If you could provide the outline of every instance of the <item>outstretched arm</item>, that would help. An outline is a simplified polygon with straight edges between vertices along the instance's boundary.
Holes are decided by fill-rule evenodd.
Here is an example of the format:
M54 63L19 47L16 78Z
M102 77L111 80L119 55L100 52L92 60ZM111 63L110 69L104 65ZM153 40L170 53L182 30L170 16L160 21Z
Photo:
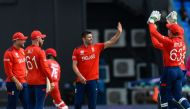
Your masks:
M114 45L119 39L122 32L122 26L120 22L118 22L117 31L115 35L109 40L105 42L104 43L104 49L108 48Z
M158 41L152 34L150 34L152 43L155 48L162 50L163 48L163 44ZM157 28L156 24L155 27Z
M162 50L163 48L163 44L158 41L155 37L151 36L152 43L155 48Z
M155 26L155 24L151 23L149 23L149 28L151 36L155 37L160 43L167 44L172 43L171 39L169 39L169 38L164 36L158 32Z

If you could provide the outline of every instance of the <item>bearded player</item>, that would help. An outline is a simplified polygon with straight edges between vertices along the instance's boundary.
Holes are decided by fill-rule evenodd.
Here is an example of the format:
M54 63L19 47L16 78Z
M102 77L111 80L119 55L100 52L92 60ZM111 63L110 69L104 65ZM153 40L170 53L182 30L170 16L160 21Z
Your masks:
M26 79L27 69L26 70L25 56L24 49L23 49L25 41L26 41L27 37L24 36L23 33L19 32L16 32L13 36L12 38L13 44L9 49L7 49L4 55L4 66L5 72L7 76L6 82L6 86L8 95L8 100L7 109L15 109L19 99L20 99L24 109L28 109L28 87Z
M92 42L93 38L93 34L92 33L88 31L84 31L81 36L83 43L82 45L74 49L72 58L73 62L73 70L77 76L75 94L75 109L81 109L82 103L83 103L84 95L86 95L87 93L88 99L88 108L91 109L96 109L97 90L97 81L99 77L99 60L100 54L103 50L112 46L118 41L122 32L122 26L119 22L118 24L117 31L115 35L109 40L103 43L97 43L93 44Z
M44 40L44 39L46 36L39 31L37 30L36 30L31 33L31 35L32 45L28 46L25 50L26 58L26 64L28 69L27 82L29 86L29 109L43 109L46 95L46 83L47 83L46 79L47 77L50 81L50 85L52 90L54 88L54 84L52 80L52 78L50 74L50 70L47 63L45 52L41 47L42 47Z

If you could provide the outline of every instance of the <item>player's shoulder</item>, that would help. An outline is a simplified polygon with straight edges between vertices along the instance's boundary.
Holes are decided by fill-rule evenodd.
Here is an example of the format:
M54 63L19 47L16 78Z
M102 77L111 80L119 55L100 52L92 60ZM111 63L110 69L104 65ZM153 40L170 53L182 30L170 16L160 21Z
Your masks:
M82 47L82 45L75 47L75 50L83 48Z
M75 47L74 50L76 53L77 51L82 49L82 45Z
M58 61L54 60L53 59L54 64L56 64L59 68L60 66L60 65Z
M6 53L10 53L14 51L13 47L8 48L5 52Z
M26 50L24 48L20 48L20 51L23 52Z
M29 46L28 46L26 50L32 49L35 53L36 52L41 51L41 47L32 45L31 45Z
M46 59L46 61L48 64L52 63L50 59Z
M15 50L11 47L9 48L5 51L4 56L10 56L13 52Z
M14 47L10 47L5 51L10 51L8 52L14 51Z
M48 59L47 58L47 63L50 64L54 64L59 65L59 64L56 60Z
M104 43L96 43L93 45L97 46L100 45L104 45Z
M101 49L104 45L104 43L96 43L95 42L94 47L98 48L101 47Z

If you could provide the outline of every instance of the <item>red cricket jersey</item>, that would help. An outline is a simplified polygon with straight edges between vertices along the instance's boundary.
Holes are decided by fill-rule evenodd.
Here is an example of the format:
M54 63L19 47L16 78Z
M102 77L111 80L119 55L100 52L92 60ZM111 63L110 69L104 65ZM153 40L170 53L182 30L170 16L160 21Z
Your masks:
M182 52L181 52L183 56L182 57L180 65L181 70L186 70L185 61L184 63L186 52L186 45L184 44L182 48L183 48ZM153 46L158 49L163 50L164 49L163 44L158 41L152 34L151 37L151 38ZM183 38L183 37L182 36L182 38Z
M7 82L11 82L11 79L13 76L17 78L19 82L24 83L26 82L26 71L27 71L25 62L25 58L24 49L20 48L21 49L14 48L16 47L12 47L8 49L7 49L4 55L4 69L7 76L6 82L7 80Z
M180 66L182 70L183 68L184 70L184 62L186 50L186 47L184 42L182 38L182 36L173 38L169 38L164 36L159 33L154 25L155 24L149 24L149 28L151 36L151 37L154 47L158 48L158 49L162 50L164 65L165 66Z
M59 82L60 78L61 72L60 66L58 62L54 60L48 59L47 62L49 67L51 71L51 75L53 83L54 82Z
M77 61L77 66L80 72L85 78L87 81L90 80L95 80L99 79L99 57L101 52L104 48L104 44L102 43L97 43L93 45L89 45L87 48L85 45L83 45L77 48L75 48L73 54L72 59L73 61ZM77 82L79 79L80 78L77 78Z
M47 63L46 56L44 50L43 50L38 46L34 45L30 45L32 46L28 46L25 50L26 58L26 63L28 71L27 80L28 84L31 85L42 85L46 84L46 78L47 76L51 83L52 81L50 73L50 70Z

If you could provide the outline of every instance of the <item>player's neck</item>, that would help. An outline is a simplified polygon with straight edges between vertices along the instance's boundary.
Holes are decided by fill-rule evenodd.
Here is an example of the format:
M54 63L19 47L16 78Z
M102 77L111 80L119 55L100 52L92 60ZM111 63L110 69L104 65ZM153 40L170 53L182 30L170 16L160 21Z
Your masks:
M55 59L54 58L50 58L50 60L54 60L55 62Z
M21 47L15 44L13 44L13 47L17 49L21 49L19 48Z
M32 45L39 46L39 43L33 42L32 41Z
M90 46L92 44L88 44L84 43L84 45L86 48Z

